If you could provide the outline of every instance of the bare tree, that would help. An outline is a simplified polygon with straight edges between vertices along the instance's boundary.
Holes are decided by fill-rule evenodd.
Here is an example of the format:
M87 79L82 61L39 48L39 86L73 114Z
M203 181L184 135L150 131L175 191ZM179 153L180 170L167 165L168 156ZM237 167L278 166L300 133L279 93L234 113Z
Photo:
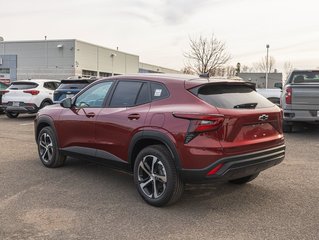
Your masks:
M189 52L184 53L184 55L189 61L188 67L189 67L198 74L203 73L207 73L211 74L228 62L230 60L231 56L227 51L225 43L219 40L212 34L211 38L206 38L201 36L197 39L190 39L190 48Z
M192 69L191 67L187 67L187 66L183 68L180 70L183 74L189 74L194 75L195 73Z
M267 70L267 57L264 57L260 60L261 61L253 64L254 66L254 70L257 72L266 72ZM270 56L269 58L268 65L268 72L270 72L274 69L275 65L275 61L274 57Z
M284 64L284 72L286 77L291 73L294 68L291 62L290 61L286 61Z

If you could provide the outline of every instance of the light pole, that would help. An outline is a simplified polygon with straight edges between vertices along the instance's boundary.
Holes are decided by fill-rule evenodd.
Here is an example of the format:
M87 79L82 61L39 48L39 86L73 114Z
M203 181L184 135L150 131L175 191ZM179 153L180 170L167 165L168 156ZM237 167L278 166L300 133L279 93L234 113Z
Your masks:
M268 87L268 73L269 69L268 64L269 64L268 60L269 50L269 44L267 44L266 47L266 53L267 51L266 58L266 90Z
M116 57L116 54L112 53L110 56L112 59L112 76L114 76L114 57Z

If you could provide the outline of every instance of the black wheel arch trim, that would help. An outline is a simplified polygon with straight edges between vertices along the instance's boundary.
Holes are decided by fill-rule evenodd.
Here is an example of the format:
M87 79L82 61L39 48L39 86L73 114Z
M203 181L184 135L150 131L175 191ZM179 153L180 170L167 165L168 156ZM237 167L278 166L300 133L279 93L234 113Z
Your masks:
M43 124L50 126L53 129L55 133L57 136L57 134L53 119L50 116L46 115L41 115L41 116L35 119L35 124L34 128L35 132L35 137L36 143L39 134L41 130L40 128L39 130L39 126ZM58 143L58 139L56 135L57 141Z
M164 134L164 133L152 130L144 130L135 134L132 139L129 146L128 155L128 163L131 165L134 161L133 156L133 152L134 148L139 141L147 139L155 140L159 141L165 145L170 152L170 153L173 158L176 167L179 171L181 169L181 165L180 158L174 143L172 141L169 137Z

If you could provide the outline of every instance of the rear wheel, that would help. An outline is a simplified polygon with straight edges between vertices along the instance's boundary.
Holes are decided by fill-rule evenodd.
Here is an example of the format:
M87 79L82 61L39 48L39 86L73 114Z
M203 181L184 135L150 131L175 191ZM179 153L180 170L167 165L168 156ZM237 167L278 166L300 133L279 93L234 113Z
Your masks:
M46 106L51 105L51 102L47 101L43 101L45 102L42 102L40 108L44 108Z
M293 129L293 124L286 121L283 121L283 132L286 133L291 133Z
M259 174L260 173L256 173L256 174L251 175L241 178L228 181L233 184L244 184L249 182L255 179Z
M169 151L168 152L167 148L161 145L154 145L145 148L139 153L136 159L134 166L134 181L137 189L142 198L149 204L158 207L174 203L175 202L180 199L184 189L184 185L178 173L177 173L175 165Z
M65 161L66 157L66 156L62 155L60 151L59 150L55 134L51 127L44 127L40 132L37 139L38 149L39 156L41 161L46 167L53 168L59 167L63 165Z
M19 115L19 113L10 112L6 112L6 116L10 118L17 118Z

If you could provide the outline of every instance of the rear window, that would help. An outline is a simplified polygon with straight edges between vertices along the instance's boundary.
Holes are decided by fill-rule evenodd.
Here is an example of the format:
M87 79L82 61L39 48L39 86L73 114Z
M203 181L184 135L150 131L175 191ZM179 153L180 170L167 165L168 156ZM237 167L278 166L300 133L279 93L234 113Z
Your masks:
M33 82L14 82L10 85L9 89L14 90L21 90L32 89L38 87L38 84Z
M305 83L319 83L319 71L300 71L296 72L293 72L290 77L290 83L300 84Z
M76 84L78 83L66 84L62 83L58 88L59 89L82 89L88 85L90 84L88 83L84 83Z
M265 98L249 87L244 85L205 85L207 86L198 87L192 90L191 91L201 99L206 102L213 106L220 108L229 109L254 109L272 107L274 104Z

